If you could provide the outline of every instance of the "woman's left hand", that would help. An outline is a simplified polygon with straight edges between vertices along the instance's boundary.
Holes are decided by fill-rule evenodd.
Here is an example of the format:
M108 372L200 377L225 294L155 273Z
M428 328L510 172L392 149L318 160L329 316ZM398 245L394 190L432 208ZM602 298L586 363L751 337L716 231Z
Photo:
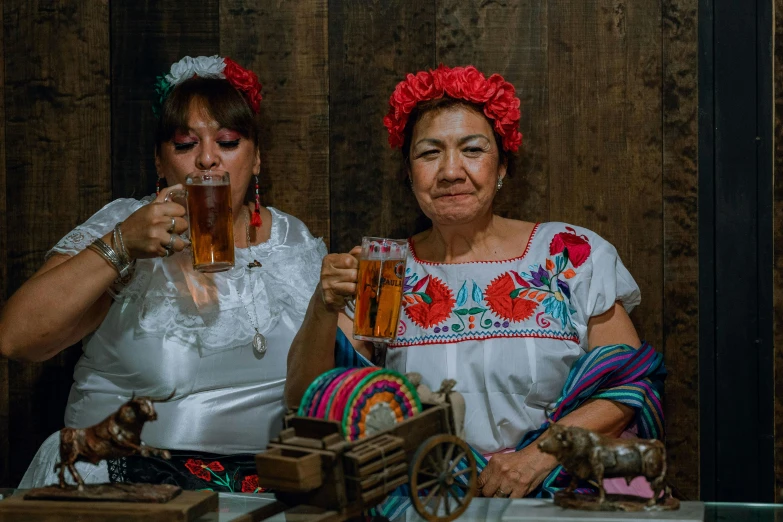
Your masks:
M527 495L540 485L546 477L558 464L552 455L545 454L538 449L536 444L531 444L525 448L512 453L498 454L493 456L478 478L479 493L484 497L521 498Z

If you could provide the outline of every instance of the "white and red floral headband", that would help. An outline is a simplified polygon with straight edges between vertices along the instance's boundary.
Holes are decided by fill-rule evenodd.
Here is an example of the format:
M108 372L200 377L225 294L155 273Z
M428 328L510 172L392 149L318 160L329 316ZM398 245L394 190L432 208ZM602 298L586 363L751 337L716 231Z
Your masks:
M209 57L205 56L195 57L186 56L172 65L170 70L167 74L157 77L155 88L157 96L153 103L153 111L158 117L165 100L175 86L193 77L227 79L244 97L249 106L254 113L259 114L261 98L261 85L255 73L245 69L229 58L215 55Z
M494 130L501 136L503 149L510 152L516 152L522 142L522 135L518 129L520 118L520 100L516 96L514 86L497 73L487 78L473 66L449 68L441 64L437 69L407 75L405 80L399 82L389 100L390 109L383 122L389 133L389 143L394 148L402 148L404 141L404 130L412 110L421 102L446 96L456 99L462 99L483 106L484 115L491 120Z

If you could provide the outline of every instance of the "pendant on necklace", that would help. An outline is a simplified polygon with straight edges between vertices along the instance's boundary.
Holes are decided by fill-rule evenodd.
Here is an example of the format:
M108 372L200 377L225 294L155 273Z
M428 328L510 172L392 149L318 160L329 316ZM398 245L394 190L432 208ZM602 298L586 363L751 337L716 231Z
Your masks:
M267 342L265 337L256 330L256 333L253 339L253 346L255 351L260 355L266 354L267 348Z

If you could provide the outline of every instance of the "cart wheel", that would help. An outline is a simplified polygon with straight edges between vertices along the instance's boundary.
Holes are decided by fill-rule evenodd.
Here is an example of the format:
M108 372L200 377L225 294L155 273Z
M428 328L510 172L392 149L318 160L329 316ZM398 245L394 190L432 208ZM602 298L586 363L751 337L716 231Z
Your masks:
M436 435L427 439L418 449L414 455L409 480L411 499L415 509L421 517L430 522L448 522L454 520L466 510L477 489L477 478L476 461L468 445L460 438L450 435ZM467 463L467 467L460 463L464 459Z

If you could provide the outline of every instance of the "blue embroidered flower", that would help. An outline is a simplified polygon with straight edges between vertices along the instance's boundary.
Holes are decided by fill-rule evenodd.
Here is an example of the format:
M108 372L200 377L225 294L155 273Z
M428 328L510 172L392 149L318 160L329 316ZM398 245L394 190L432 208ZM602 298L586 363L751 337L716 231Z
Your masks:
M546 298L542 304L544 305L546 313L560 322L563 328L574 327L574 325L571 319L571 314L575 312L566 301L562 293L558 291Z

